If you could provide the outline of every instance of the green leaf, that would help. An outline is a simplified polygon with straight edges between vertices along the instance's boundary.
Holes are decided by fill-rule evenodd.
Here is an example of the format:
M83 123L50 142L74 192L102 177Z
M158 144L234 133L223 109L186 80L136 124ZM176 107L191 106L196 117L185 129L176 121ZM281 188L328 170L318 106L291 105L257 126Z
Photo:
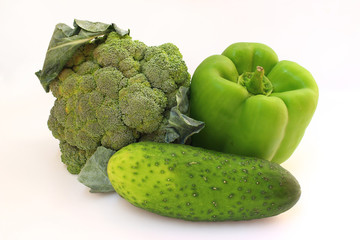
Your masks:
M111 192L115 191L110 182L108 177L107 170L108 161L115 152L113 150L100 146L95 152L88 160L80 172L78 176L78 180L86 186L90 188L90 192L94 193L105 192Z
M56 26L49 44L44 63L43 68L35 73L46 92L48 92L50 82L55 79L62 70L65 65L71 58L78 48L84 44L92 41L97 38L105 36L114 31L122 36L129 35L130 31L128 30L123 30L119 28L114 24L108 24L97 22L93 22L75 19L73 24L74 28L72 28L62 23L57 24Z
M177 102L177 106L173 107L170 112L169 123L167 127L166 126L166 131L165 142L169 143L174 142L181 144L185 144L192 135L197 133L201 131L205 127L205 123L191 118L188 116L189 112L189 100L188 96L189 88L184 87L180 87L177 93L176 98Z

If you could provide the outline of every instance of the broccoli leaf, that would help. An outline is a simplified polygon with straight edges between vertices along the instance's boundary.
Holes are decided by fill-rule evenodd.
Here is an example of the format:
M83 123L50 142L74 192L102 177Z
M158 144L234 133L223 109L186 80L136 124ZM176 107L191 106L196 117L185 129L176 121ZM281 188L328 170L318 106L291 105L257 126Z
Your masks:
M78 176L78 180L86 186L90 188L90 192L94 193L105 192L111 192L115 191L110 182L107 172L107 168L108 162L111 156L116 152L112 150L101 146L100 145L95 152L88 160L80 172Z
M185 144L192 135L197 133L201 131L204 127L206 123L191 118L188 116L189 112L189 101L188 96L189 88L185 87L180 87L177 93L176 98L177 102L177 106L173 107L170 112L169 123L167 127L166 126L166 131L165 142L169 143L176 142L181 144Z
M57 77L67 62L73 55L79 47L98 38L106 35L114 31L122 36L129 35L130 30L123 30L119 28L114 24L109 24L79 20L75 19L73 24L74 28L72 28L62 23L57 24L53 33L51 40L49 44L44 63L43 69L35 73L46 92L48 92L50 82Z

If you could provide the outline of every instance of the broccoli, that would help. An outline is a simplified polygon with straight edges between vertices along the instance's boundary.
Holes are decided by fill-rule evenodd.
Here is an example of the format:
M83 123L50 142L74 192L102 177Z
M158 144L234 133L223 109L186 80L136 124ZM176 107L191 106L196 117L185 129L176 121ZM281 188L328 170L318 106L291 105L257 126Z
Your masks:
M170 114L170 109L176 105L176 93L181 86L190 87L190 75L180 52L176 46L170 43L149 47L140 41L134 40L127 34L119 34L116 30L98 37L95 41L89 41L79 46L53 80L49 82L49 88L55 98L54 106L52 107L48 121L48 126L54 137L60 141L61 159L67 166L68 171L73 174L78 174L86 162L100 145L115 151L131 143L139 141L154 141L163 142L165 138L165 130Z

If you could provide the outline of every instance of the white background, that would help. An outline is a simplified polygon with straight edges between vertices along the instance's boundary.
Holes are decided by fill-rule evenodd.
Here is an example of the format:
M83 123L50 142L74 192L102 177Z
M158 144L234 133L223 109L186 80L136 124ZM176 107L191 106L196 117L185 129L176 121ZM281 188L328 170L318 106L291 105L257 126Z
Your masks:
M92 1L74 0L50 1L0 0L0 240L25 239L194 239L325 239L330 238L359 239L358 227L359 205L359 180L360 90L359 63L360 26L359 1L341 0L256 1L252 0L188 0L176 1L166 0ZM293 173L302 186L302 195L298 203L287 212L275 217L247 222L195 223L161 217L134 207L115 194L92 194L69 173L61 162L58 143L52 136L46 124L54 98L43 90L34 72L42 68L45 53L55 25L61 21L71 26L74 18L117 24L120 28L130 28L132 37L152 46L171 41L180 48L191 74L200 62L209 55L221 53L229 44L240 41L262 42L268 45L276 51L280 59L292 60L307 68L314 76L321 91L317 110L297 150L283 166Z

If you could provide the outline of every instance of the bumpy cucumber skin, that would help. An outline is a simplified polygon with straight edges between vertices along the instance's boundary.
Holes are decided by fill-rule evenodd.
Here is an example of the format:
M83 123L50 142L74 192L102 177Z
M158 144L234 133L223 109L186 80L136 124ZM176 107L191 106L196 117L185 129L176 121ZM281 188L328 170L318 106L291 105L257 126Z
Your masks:
M299 184L293 175L279 165L265 160L222 153L184 145L148 142L141 142L128 145L120 150L111 157L108 164L108 173L110 181L118 194L137 207L147 210L160 215L192 221L227 221L248 220L268 217L277 215L290 209L299 199L301 192Z

